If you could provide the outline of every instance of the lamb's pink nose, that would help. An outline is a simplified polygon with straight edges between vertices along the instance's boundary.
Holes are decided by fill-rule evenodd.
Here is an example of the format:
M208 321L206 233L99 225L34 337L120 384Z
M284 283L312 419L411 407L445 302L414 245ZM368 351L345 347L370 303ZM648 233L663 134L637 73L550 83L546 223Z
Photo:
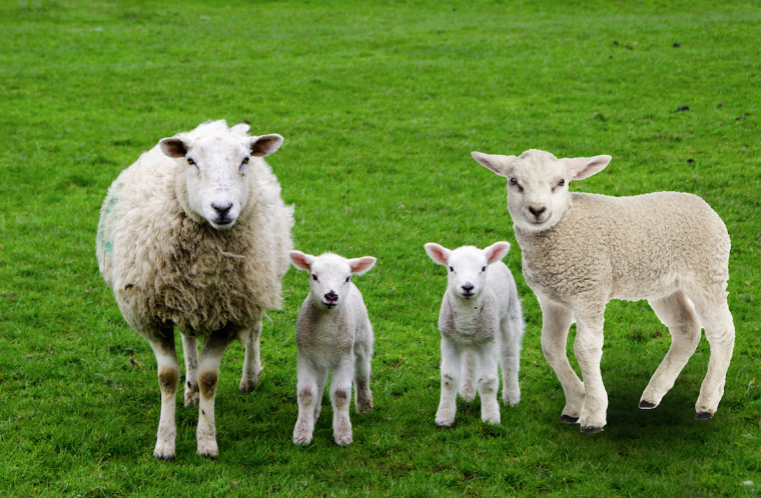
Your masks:
M334 303L338 301L338 295L332 290L330 291L324 295L325 301L328 303Z

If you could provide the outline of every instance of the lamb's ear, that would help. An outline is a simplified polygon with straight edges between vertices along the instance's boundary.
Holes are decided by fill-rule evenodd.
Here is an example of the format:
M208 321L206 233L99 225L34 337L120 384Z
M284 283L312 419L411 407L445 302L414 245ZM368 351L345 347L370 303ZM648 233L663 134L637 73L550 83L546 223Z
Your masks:
M448 260L451 255L452 251L438 244L434 243L428 243L424 246L427 253L432 260L437 263L441 265L448 266Z
M483 253L487 259L489 265L501 260L506 256L510 248L510 243L503 241L492 244L492 245L483 250Z
M160 148L165 155L172 158L177 158L184 157L187 153L187 148L184 143L180 139L174 138L165 138L159 141Z
M277 151L282 144L285 138L278 134L270 134L252 138L250 146L252 156L263 157L271 154Z
M594 157L584 158L564 158L560 160L564 165L570 177L570 180L581 180L597 173L603 169L608 165L612 158L610 155L599 155Z
M376 262L376 257L367 256L365 257L357 258L348 260L351 270L352 274L361 275L367 272L374 266Z
M311 267L316 257L294 250L289 252L291 262L296 268L300 270L311 271Z
M475 160L498 175L507 177L507 168L517 159L517 156L491 155L473 151L471 154Z

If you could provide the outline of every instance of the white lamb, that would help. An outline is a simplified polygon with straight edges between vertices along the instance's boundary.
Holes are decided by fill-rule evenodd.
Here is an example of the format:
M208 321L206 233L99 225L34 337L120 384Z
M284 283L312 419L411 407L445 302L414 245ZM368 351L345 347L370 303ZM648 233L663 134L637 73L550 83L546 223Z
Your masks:
M461 247L453 251L434 243L425 243L425 250L433 261L448 268L448 286L443 298L439 318L439 327L441 334L441 396L435 423L441 427L451 427L455 420L457 391L468 402L475 398L475 382L482 401L482 421L499 424L501 418L497 395L499 387L498 362L502 369L503 385L503 403L513 406L520 402L519 369L521 342L524 327L520 303L515 282L510 271L502 261L511 246L506 242L498 242L482 250L471 246Z
M248 136L249 125L241 124L228 128L224 121L202 123L195 130L164 139L121 173L111 186L102 207L97 239L97 256L101 274L112 289L123 316L132 328L150 342L157 360L161 397L161 413L154 456L165 460L175 457L175 394L180 376L173 329L176 324L182 335L186 367L185 406L200 404L197 431L197 451L202 456L216 457L218 452L214 419L214 402L221 358L228 345L236 339L245 345L246 351L240 390L248 392L258 383L261 371L259 345L262 317L266 309L281 307L281 279L289 267L288 252L291 248L292 207L285 206L279 195L279 183L262 157L277 151L284 139L279 135ZM199 362L197 347L198 337L204 340Z
M358 414L369 412L374 407L369 384L373 346L373 331L361 293L350 280L352 275L363 275L375 265L376 258L368 256L349 260L329 252L317 257L291 250L290 259L296 268L310 272L310 291L301 308L296 327L298 394L299 414L293 436L294 444L308 444L312 441L314 426L320 414L322 396L329 370L332 375L330 394L333 410L333 426L335 443L343 446L352 443L352 428L349 416L349 408L353 380L355 387L355 404Z
M652 409L658 405L696 348L703 325L711 351L708 369L696 405L696 419L709 419L715 413L723 393L726 374L733 350L735 331L727 300L728 264L730 241L725 224L701 197L685 193L663 192L620 198L568 191L568 182L589 177L606 167L612 157L604 155L589 158L557 159L551 153L530 149L519 157L472 153L476 160L499 175L508 177L508 206L523 255L523 275L539 300L543 316L542 345L544 354L563 386L567 402L560 421L580 424L583 433L598 433L606 424L607 397L600 371L605 305L611 299L639 300L645 298L672 334L672 345L641 397L639 408ZM565 348L569 327L575 321L578 326L574 348L584 381L580 381L568 362Z

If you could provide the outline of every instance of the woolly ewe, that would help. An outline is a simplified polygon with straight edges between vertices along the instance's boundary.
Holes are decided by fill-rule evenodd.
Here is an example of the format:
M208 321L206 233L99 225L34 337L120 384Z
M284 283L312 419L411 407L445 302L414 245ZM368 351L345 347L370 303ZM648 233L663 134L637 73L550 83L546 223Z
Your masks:
M498 362L502 369L503 385L503 402L514 406L520 402L520 391L518 378L523 322L521 308L514 279L506 265L501 261L510 249L510 243L498 242L483 250L468 245L452 251L434 243L425 244L426 251L433 261L448 268L448 286L443 298L439 318L439 328L442 336L441 347L441 397L436 419L438 426L450 427L455 421L457 390L466 401L472 401L475 397L476 384L482 403L482 421L499 424L501 419L497 395L499 385Z
M214 399L218 384L221 356L235 338L245 345L246 351L240 390L248 392L258 383L260 374L259 338L264 310L281 306L281 279L288 268L293 209L282 203L279 184L262 157L277 151L283 140L280 135L247 136L248 125L242 124L229 128L223 120L202 124L193 131L166 138L122 172L110 188L102 207L97 239L97 255L101 274L113 291L122 314L133 329L150 342L156 356L161 394L161 413L154 457L171 460L175 453L175 397L180 375L175 349L174 325L181 331L186 367L185 406L200 404L196 448L201 456L217 457L218 452L214 419ZM196 340L204 338L199 362Z
M725 225L716 213L699 197L687 193L664 192L621 198L568 191L568 182L587 178L606 167L612 157L604 155L589 158L557 159L551 153L530 149L519 157L472 153L476 160L499 175L508 178L508 209L513 219L516 237L522 249L524 278L537 295L543 314L542 345L544 354L563 386L567 402L560 421L580 424L583 433L598 433L606 424L607 397L600 371L605 305L611 299L639 300L645 298L672 334L672 345L641 397L639 408L650 409L658 405L696 348L702 325L711 350L709 365L696 405L697 419L710 419L716 411L724 390L725 378L733 350L735 331L727 300L728 263L730 242ZM575 321L578 326L574 348L584 381L580 381L569 364L565 350L569 327Z
M352 275L363 275L375 265L376 258L368 256L349 260L329 252L317 257L305 254L299 251L290 251L291 262L299 269L310 272L310 291L301 308L296 327L296 342L298 347L297 368L298 382L297 386L299 413L293 436L294 444L307 444L311 443L315 423L320 413L322 396L329 370L332 374L330 393L333 410L334 440L339 445L349 445L352 441L352 428L349 416L349 407L353 380L356 388L355 403L358 414L372 410L373 403L369 383L373 350L373 332L360 291L350 280Z

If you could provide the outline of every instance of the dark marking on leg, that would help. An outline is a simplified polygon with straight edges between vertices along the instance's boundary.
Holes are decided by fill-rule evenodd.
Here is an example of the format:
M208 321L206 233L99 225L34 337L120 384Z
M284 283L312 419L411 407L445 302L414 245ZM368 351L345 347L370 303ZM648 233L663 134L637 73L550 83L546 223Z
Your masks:
M160 384L160 388L163 394L172 395L176 393L176 391L179 379L179 372L175 370L165 368L158 371L160 372L158 374Z
M219 376L217 372L206 372L200 376L199 381L199 385L201 393L205 397L203 398L209 399L214 397L218 381Z
M334 394L335 400L335 405L337 409L342 409L348 405L348 399L349 395L347 391L343 389L337 389Z

